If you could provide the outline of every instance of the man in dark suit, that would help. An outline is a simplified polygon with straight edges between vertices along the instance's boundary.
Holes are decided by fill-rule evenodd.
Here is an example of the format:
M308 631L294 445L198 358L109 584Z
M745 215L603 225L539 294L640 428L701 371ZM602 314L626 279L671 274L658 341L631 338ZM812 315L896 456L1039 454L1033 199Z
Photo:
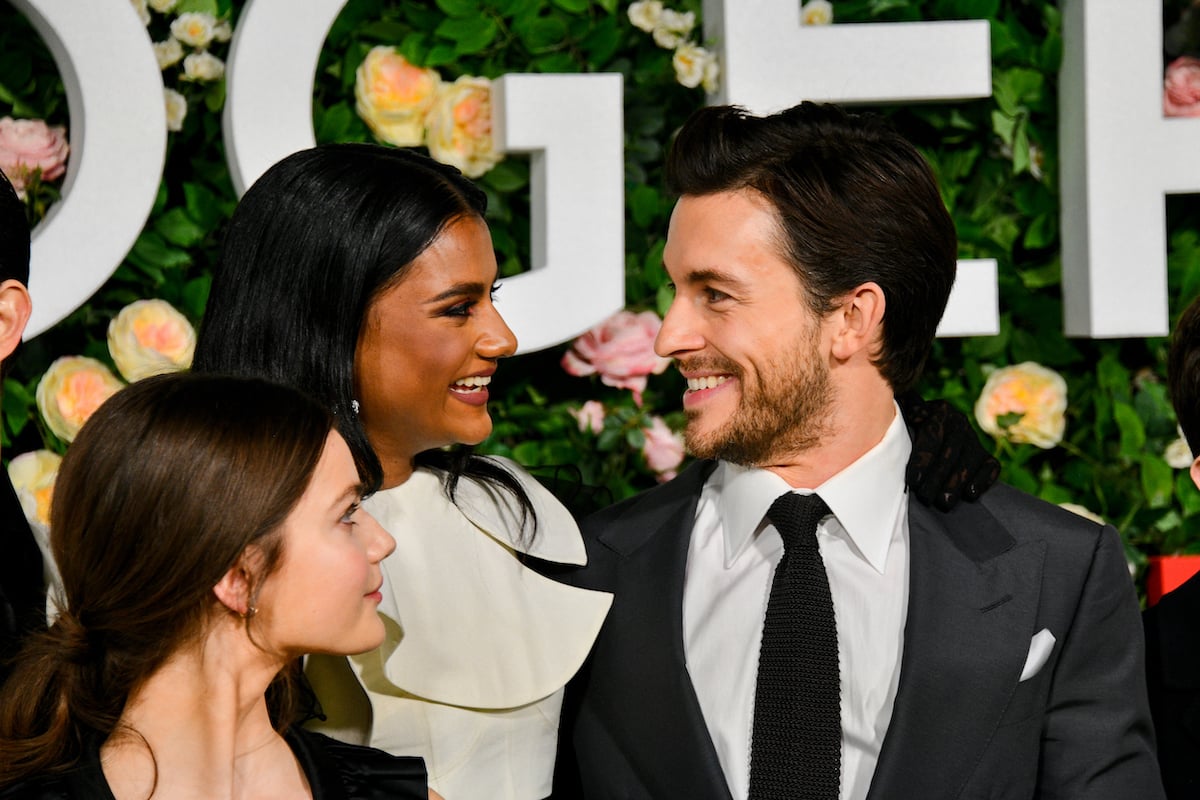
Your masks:
M878 120L807 103L762 119L725 106L702 109L680 130L668 161L668 186L678 195L663 260L677 292L657 339L658 354L673 358L686 380L687 446L700 459L672 482L592 516L584 526L590 557L582 582L614 592L614 603L589 660L568 691L570 741L586 798L841 798L1076 798L1149 799L1162 797L1147 706L1137 603L1117 532L1001 485L947 512L910 501L903 475L913 444L894 400L919 377L954 280L957 237L929 167L913 147Z
M7 474L0 476L0 683L8 675L8 659L15 653L24 632L45 625L45 602L42 559ZM29 274L30 238L24 207L8 180L0 172L0 362L10 357L19 344L31 311L31 302L26 286Z
M1158 740L1158 757L1167 794L1173 800L1193 800L1200 797L1200 574L1165 595L1142 615L1146 638L1147 670L1150 703ZM1200 299L1196 299L1181 315L1172 337L1168 361L1168 375L1172 401L1185 439L1194 453L1200 448ZM1191 465L1190 474L1193 481L1200 487L1200 461L1199 457Z

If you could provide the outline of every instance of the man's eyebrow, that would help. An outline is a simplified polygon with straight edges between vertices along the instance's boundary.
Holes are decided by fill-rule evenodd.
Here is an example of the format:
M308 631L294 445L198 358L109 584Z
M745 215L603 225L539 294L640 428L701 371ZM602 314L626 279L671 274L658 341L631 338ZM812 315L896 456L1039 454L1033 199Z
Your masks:
M710 283L716 283L734 289L745 289L748 285L742 280L725 271L715 268L706 268L688 271L682 278L680 282L692 285Z

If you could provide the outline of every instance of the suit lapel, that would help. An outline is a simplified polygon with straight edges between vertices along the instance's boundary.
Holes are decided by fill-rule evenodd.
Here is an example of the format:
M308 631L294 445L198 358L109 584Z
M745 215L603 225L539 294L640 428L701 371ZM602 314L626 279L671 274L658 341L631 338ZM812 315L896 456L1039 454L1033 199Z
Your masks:
M698 462L670 483L649 494L608 526L598 539L623 559L608 627L623 632L619 642L602 641L605 658L595 662L593 669L612 671L605 681L608 686L619 687L619 695L609 699L624 712L611 716L610 725L620 729L615 738L632 743L627 753L652 796L729 799L729 791L686 666L682 625L683 588L687 556L699 493L714 463ZM670 783L660 786L653 782L664 777Z
M893 712L867 800L896 796L898 790L911 797L957 796L998 724L1011 697L1028 652L1039 599L1045 545L1037 541L1019 546L980 503L961 503L950 513L934 512L913 500L909 504L910 544L910 589L900 679Z

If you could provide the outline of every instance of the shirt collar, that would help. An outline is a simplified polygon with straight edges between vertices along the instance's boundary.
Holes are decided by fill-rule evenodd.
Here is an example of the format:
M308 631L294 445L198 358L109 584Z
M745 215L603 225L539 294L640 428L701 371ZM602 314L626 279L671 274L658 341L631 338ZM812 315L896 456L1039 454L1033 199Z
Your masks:
M875 570L883 573L897 516L903 507L905 491L904 475L911 450L911 441L897 406L893 419L880 442L858 459L816 489L853 543ZM763 469L745 467L722 461L711 479L720 496L718 508L724 538L726 567L731 566L745 550L751 541L766 525L765 514L775 499L784 492L792 489L779 475ZM864 497L871 497L873 502L863 502Z

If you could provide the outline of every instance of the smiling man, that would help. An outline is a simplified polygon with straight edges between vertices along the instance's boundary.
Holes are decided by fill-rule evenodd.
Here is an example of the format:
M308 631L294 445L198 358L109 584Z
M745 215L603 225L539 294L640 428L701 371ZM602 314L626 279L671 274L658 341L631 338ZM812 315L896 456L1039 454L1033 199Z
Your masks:
M668 162L668 185L678 195L663 260L677 291L656 343L686 377L687 445L698 461L675 480L588 520L589 579L615 592L614 604L574 692L573 744L587 798L841 798L1160 798L1145 692L1138 608L1117 532L1001 485L947 513L910 500L904 478L913 443L894 399L920 376L955 276L956 234L929 167L916 150L878 119L807 103L765 118L722 106L698 111L679 133Z

